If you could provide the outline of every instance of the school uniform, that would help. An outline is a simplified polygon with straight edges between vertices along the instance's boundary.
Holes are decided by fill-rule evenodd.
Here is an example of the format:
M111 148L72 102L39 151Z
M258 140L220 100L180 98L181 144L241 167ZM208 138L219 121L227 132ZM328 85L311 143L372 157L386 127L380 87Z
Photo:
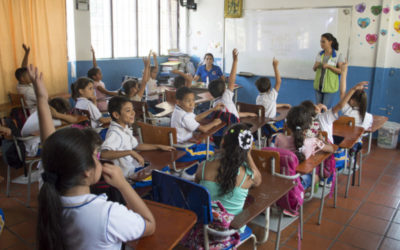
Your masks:
M206 64L199 66L197 70L195 75L201 76L200 77L202 82L206 82L208 76L209 82L216 80L222 77L223 75L222 71L221 70L219 66L213 65L212 66L211 70L209 71L206 70Z
M146 101L148 105L149 109L150 112L154 114L160 112L161 110L155 106L159 103L159 96L158 94L152 95L148 95L151 93L157 92L158 88L157 84L157 80L150 78L147 83L146 86Z
M97 87L103 87L105 90L105 85L103 81L94 81L94 85L97 102L97 106L99 110L103 112L108 110L108 106L107 95L98 90Z
M127 127L123 128L121 125L114 121L111 121L109 128L107 132L105 140L102 145L100 149L104 150L121 151L132 150L138 146L138 141L133 135L131 129ZM125 177L131 176L135 173L135 169L140 167L140 166L136 159L129 155L113 160L113 163L121 167Z
M101 126L101 124L98 120L102 117L102 115L100 111L95 104L94 105L91 101L84 97L78 97L77 100L75 107L75 108L88 111L90 115L91 123L92 128L97 128Z
M239 115L238 111L237 111L235 103L233 102L234 92L229 89L225 89L225 90L222 96L214 100L213 107L214 107L219 103L223 103L225 107L225 111L230 113L236 116L237 119L241 118L239 116Z
M182 109L179 105L175 105L175 108L172 114L171 121L171 127L176 128L177 132L177 140L178 144L182 144L186 142L193 137L193 132L197 130L200 125L196 120L196 115L192 112L188 112ZM177 147L177 149L185 151L186 155L182 157L177 161L181 162L185 162L197 160L202 161L206 159L207 151L206 149L207 145L205 144L195 144L187 148L181 147ZM214 154L214 149L210 144L209 149L209 154L212 155Z
M37 101L33 86L33 83L25 84L18 83L16 88L18 93L23 95L28 109L30 113L31 114L37 110Z
M347 102L342 110L344 116L354 117L355 119L355 126L363 127L365 130L369 129L372 125L373 121L373 117L370 113L366 112L365 115L364 120L362 120L362 119L359 112L359 108L357 107L351 107Z
M275 88L271 88L269 92L261 93L257 96L256 100L256 104L259 105L263 106L265 109L265 117L268 118L274 118L276 115L276 109L277 104L276 103L278 95L278 93ZM284 123L283 119L282 121L278 121L272 124L268 124L264 126L263 125L263 130L266 135L269 136L269 135L274 133L283 132Z
M142 216L129 209L125 206L115 202L107 201L107 197L105 194L100 195L86 194L77 196L61 196L61 200L63 208L62 212L63 230L63 238L66 239L66 249L86 249L113 249L117 250L121 249L121 243L138 239L143 235L146 227L146 223Z

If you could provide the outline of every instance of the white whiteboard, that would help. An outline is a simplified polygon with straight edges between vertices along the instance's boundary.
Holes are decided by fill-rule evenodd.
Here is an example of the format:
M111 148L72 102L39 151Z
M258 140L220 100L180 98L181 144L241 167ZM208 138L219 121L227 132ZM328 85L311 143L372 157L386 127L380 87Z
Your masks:
M279 68L282 77L304 79L314 79L315 73L312 69L317 53L321 51L320 42L320 38L322 34L328 32L333 34L337 39L339 43L339 51L345 59L347 57L351 28L351 8L317 8L312 9L270 10L244 10L244 14L242 18L229 18L225 19L225 44L224 48L225 68L225 72L229 73L231 68L232 60L232 49L237 48L239 52L238 72L242 71L260 75L274 76L272 65L272 58L275 57L280 61Z

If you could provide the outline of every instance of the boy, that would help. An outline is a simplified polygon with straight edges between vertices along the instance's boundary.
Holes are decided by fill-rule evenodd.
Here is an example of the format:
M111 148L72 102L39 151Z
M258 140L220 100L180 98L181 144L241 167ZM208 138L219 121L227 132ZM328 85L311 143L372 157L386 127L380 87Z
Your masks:
M148 105L150 113L154 114L163 111L155 106L159 103L159 92L156 77L157 79L158 69L158 65L156 53L150 51L150 55L151 53L153 56L153 60L154 64L155 65L150 67L150 78L147 83L146 86L146 101Z
M18 93L23 95L28 109L31 115L35 110L36 112L36 102L37 104L36 98L32 84L29 76L27 67L28 63L28 59L30 51L30 47L27 47L24 43L22 46L25 52L23 60L21 64L21 67L16 70L15 72L15 76L18 81L17 87L16 88Z
M196 116L193 112L195 104L195 95L193 91L187 87L182 87L176 90L176 97L177 103L171 117L171 127L176 128L177 132L177 140L178 144L184 143L193 137L193 132L197 130L202 132L206 132L217 125L221 123L221 119L215 119L210 123L202 126L199 122L208 116L211 112L219 110L223 108L223 104L221 103L217 105L213 108ZM203 161L206 157L206 144L196 144L186 148L181 148L186 151L186 155L179 159L178 161L184 162L196 160ZM209 151L210 155L214 153L214 149L210 146Z
M190 73L186 73L186 74L179 70L172 70L171 73L179 75L174 78L174 85L175 89L178 89L184 86L188 87L189 88L191 87L193 79L192 75Z
M273 66L276 80L275 87L271 89L271 83L269 77L260 77L255 83L258 90L260 92L256 100L256 104L259 105L264 106L265 110L265 118L274 118L276 115L276 109L282 107L286 107L291 108L290 104L278 104L276 103L278 95L279 90L281 85L281 80L280 73L278 67L279 61L273 57ZM263 129L265 134L268 136L273 133L276 133L283 129L284 121L278 121L273 124L264 126Z
M108 110L112 119L110 126L107 132L105 141L102 145L101 157L104 159L113 160L114 163L122 168L125 177L130 177L135 173L135 169L141 166L144 166L144 160L134 149L144 151L161 149L159 150L170 151L175 150L175 148L169 146L148 144L139 144L135 137L133 135L130 126L134 123L135 113L131 101L125 97L121 96L116 96L111 98L108 105Z

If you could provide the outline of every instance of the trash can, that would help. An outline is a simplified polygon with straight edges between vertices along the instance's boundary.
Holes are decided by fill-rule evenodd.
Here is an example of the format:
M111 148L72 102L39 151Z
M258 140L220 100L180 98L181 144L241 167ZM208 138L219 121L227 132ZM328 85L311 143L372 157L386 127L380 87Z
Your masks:
M398 140L398 136L400 129L400 123L393 122L389 121L387 121L378 132L378 141L377 143L379 147L383 148L392 149L396 148Z

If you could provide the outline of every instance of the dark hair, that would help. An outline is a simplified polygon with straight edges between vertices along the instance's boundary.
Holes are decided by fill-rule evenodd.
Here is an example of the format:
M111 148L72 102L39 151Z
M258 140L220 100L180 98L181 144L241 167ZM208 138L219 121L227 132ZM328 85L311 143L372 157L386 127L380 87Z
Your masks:
M86 88L89 83L93 83L93 80L89 78L85 77L80 77L76 82L71 84L71 94L73 99L76 100L80 95L79 90L82 89Z
M359 109L359 113L362 119L363 122L365 117L367 106L367 95L365 91L363 90L356 90L352 96L351 99L355 101L356 102Z
M247 159L247 154L248 150L241 148L239 144L239 134L241 131L249 129L248 126L242 123L238 123L240 124L235 124L227 128L223 137L222 151L222 155L220 160L220 164L216 178L216 182L220 185L220 196L230 193L235 188L238 171L239 169Z
M58 98L54 98L49 101L49 105L54 108L57 112L64 114L65 114L69 112L71 108L69 103L66 99L57 97Z
M155 66L151 66L150 69L150 73L154 72L152 71L154 70L158 67Z
M64 223L62 217L62 211L63 209L60 196L70 189L78 185L82 185L83 172L95 167L95 163L93 156L95 149L101 145L101 138L94 130L90 129L65 128L65 129L58 130L47 138L43 145L42 156L42 164L45 171L44 174L54 176L52 182L45 180L40 190L38 198L39 203L38 208L37 239L38 249L66 249L65 241L68 240L63 237Z
M116 121L116 119L117 118L113 117L113 112L118 112L116 113L121 114L121 110L123 105L128 102L131 102L127 97L123 96L114 96L109 100L108 107L108 111L112 119L112 120Z
M94 67L90 69L89 70L87 73L87 77L91 78L92 80L93 78L93 77L101 71L99 67Z
M225 87L225 82L220 78L215 80L214 80L209 83L208 88L209 91L214 98L217 98L222 96L225 90L226 86Z
M178 89L185 86L186 81L184 77L182 76L176 76L174 79L174 84L173 84L176 90L177 89Z
M267 77L261 77L256 80L255 84L260 93L264 93L269 91L271 87L271 83L269 78Z
M182 87L176 90L176 99L182 101L185 97L186 95L190 94L194 94L194 93L190 88L183 86L185 87Z
M28 69L25 67L20 67L22 68L18 68L15 72L15 76L18 81L20 81L20 80L23 76L24 74L28 72Z
M332 48L333 49L337 51L338 49L339 51L339 44L336 38L330 33L325 33L320 36L323 37L327 39L327 40L332 42L331 46Z
M301 162L305 160L305 155L298 150L303 146L305 137L304 136L304 130L309 129L312 121L312 119L311 115L304 106L295 106L290 109L287 116L287 126L291 131L294 138L294 142L296 150L295 154L298 158L299 162Z
M316 117L317 114L315 110L315 106L313 102L309 100L305 100L307 101L303 101L300 105L304 107L310 114L313 118Z
M122 87L118 92L119 95L129 96L131 89L136 87L138 85L138 81L135 79L129 79L123 83Z
M214 57L212 53L206 53L204 56L203 60L205 60L207 56L210 56L213 60L214 62Z

